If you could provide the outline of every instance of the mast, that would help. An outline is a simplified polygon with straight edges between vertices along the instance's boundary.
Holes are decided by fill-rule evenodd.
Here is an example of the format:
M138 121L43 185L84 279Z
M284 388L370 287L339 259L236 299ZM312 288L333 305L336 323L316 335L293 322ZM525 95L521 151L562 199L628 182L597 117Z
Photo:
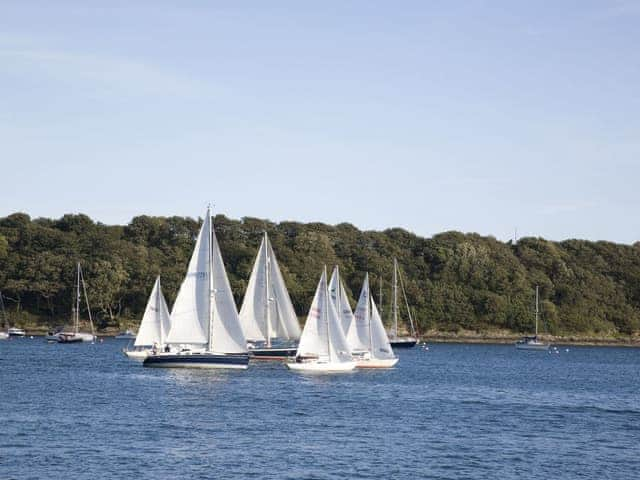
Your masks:
M367 314L368 326L369 336L370 352L373 357L373 348L372 327L371 323L372 313L371 309L372 310L371 306L373 301L373 298L370 291L369 292L369 296L367 304ZM367 284L368 282L368 271L366 274Z
M79 274L79 278L82 282L82 286L85 300L92 335L95 336L95 332L89 303L86 288L86 283L85 283L81 268L79 263L78 266ZM79 324L79 308L78 310L78 326ZM78 292L78 299L80 294Z
M0 308L2 316L2 322L1 326L6 328L8 325L6 313L3 298L1 290L0 292Z
M536 286L536 293L535 302L536 300L535 309L535 335L537 338L538 332L538 327L539 307L539 288L537 284Z
M342 310L341 303L342 285L340 277L339 267L340 266L336 265L336 286L335 284L336 292L335 290L336 298L336 307L338 315L338 318L342 326Z
M330 333L329 308L329 294L327 286L327 270L325 264L324 269L324 277L323 275L324 281L323 290L325 294L325 299L324 312L327 328L327 343L329 359L330 363L332 360L331 344Z
M267 348L271 348L271 331L270 304L269 284L270 280L269 276L270 264L270 260L268 250L268 239L266 229L264 235L265 266L265 295L266 299L265 303L266 315L265 314L266 322L266 342Z
M393 309L394 335L396 337L398 337L398 331L397 298L397 293L398 288L397 281L397 260L398 259L394 258L393 284Z
M80 288L80 261L77 264L77 270L76 295L76 299L74 325L75 334L79 333L79 322Z
M160 276L157 277L156 301L156 306L158 310L159 311L160 311L161 299L161 293ZM163 329L163 322L161 317L157 319L159 320L160 339L160 344L161 346L164 342L165 335Z
M209 221L208 244L208 266L209 270L208 274L209 278L209 326L207 350L212 350L213 342L213 321L215 294L213 280L213 266L212 243L212 231L213 227L212 225L211 208L209 204L207 208L207 218L205 221Z

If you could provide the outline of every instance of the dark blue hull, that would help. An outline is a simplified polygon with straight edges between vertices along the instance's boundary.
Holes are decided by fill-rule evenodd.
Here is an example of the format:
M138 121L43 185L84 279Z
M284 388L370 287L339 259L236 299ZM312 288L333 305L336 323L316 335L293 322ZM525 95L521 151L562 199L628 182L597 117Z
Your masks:
M256 360L284 360L291 357L295 357L297 352L297 347L272 347L270 348L267 347L263 348L255 348L249 350L249 356Z
M168 368L221 368L244 369L248 368L249 358L248 354L218 354L204 353L182 354L176 354L160 353L162 354L150 355L143 362L143 366L147 367Z

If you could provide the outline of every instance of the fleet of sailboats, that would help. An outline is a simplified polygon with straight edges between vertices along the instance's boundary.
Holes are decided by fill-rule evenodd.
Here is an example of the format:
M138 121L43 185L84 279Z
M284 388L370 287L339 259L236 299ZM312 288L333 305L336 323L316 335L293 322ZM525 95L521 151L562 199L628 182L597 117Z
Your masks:
M124 350L125 355L130 358L143 360L155 350L164 350L166 345L166 338L170 329L171 320L169 311L161 287L160 276L158 276L155 282L147 303L143 317L141 321L138 333L135 339L133 350Z
M334 304L330 299L327 280L326 266L323 271L314 296L300 340L294 361L290 361L286 364L289 369L294 371L312 373L332 373L347 372L353 370L356 366L341 324L338 313Z
M210 208L208 208L188 267L187 273L181 285L171 313L171 326L165 342L171 347L169 352L154 352L143 360L143 365L148 367L201 368L224 368L247 369L249 361L246 342L213 227Z
M294 341L300 338L300 326L274 252L266 232L265 232L253 267L239 315L240 322L246 339L249 343L249 355L257 359L278 360L295 355L296 347L284 345L277 346L274 342Z

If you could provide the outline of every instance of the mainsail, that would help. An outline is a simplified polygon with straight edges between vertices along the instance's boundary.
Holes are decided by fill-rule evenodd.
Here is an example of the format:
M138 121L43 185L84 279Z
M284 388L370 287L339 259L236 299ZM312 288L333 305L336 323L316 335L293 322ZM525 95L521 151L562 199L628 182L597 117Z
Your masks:
M371 299L368 272L365 277L358 302L355 309L354 320L350 325L347 334L347 339L351 347L352 351L365 351L370 350L371 345L371 333L370 329L371 321L371 316L370 305Z
M340 277L339 266L334 267L329 285L329 291L330 297L339 315L341 327L345 336L354 320L354 315L351 309L344 285Z
M265 233L256 258L240 313L240 321L247 339L253 341L265 341L269 343L272 338L295 339L300 338L300 327L274 253L265 231Z
M166 343L198 345L210 351L222 353L246 353L246 343L239 320L237 311L215 234L213 230L210 209L208 209L191 258L186 276L181 285L171 315L171 327Z
M145 311L134 344L135 347L144 346L150 346L156 344L163 344L170 329L170 314L164 297L161 289L160 278L158 275L147 303Z

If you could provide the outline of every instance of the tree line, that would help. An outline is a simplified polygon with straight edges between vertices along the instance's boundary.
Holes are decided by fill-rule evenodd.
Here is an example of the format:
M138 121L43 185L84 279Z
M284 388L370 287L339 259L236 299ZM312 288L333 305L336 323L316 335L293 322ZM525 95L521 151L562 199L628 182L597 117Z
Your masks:
M601 336L631 335L640 332L640 242L632 245L574 240L555 242L537 238L523 238L514 243L472 233L445 232L426 239L399 228L382 231L361 231L348 223L331 226L322 223L274 222L246 217L238 221L217 214L214 225L237 304L240 305L263 232L267 230L298 316L305 317L323 265L339 265L353 307L365 273L369 271L375 300L381 301L384 318L389 316L393 257L397 258L403 272L406 294L420 332L502 329L521 333L532 330L535 284L540 286L542 328L550 334L591 334ZM33 218L23 212L0 218L0 287L10 322L27 326L53 326L69 322L74 295L75 263L82 262L89 298L99 328L135 325L142 314L155 277L160 274L164 292L170 306L183 279L201 221L193 218L137 216L126 226L103 225L84 215L65 215L59 219Z

